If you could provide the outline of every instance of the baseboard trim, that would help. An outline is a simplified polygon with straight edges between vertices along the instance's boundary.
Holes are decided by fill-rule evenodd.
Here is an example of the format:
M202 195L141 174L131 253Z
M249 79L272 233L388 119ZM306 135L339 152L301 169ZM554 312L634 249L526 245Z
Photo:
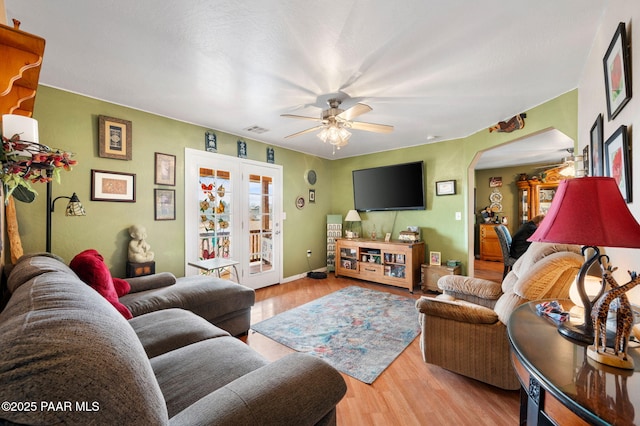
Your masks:
M307 272L305 272L300 274L284 278L283 279L281 283L282 284L283 284L307 277ZM314 272L327 272L327 267L316 269L312 271Z

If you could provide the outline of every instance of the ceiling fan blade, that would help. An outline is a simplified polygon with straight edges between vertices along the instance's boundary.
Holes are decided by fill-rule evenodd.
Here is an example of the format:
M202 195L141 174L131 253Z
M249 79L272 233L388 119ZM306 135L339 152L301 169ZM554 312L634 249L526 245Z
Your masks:
M378 124L361 122L352 122L350 126L352 129L368 131L372 132L385 133L390 133L394 130L394 126Z
M285 140L286 139L302 135L303 134L315 131L316 130L322 129L324 127L323 125L320 125L313 127L287 136L285 136Z
M281 117L291 118L308 120L313 121L322 121L322 118L316 117L312 117L304 116L289 114L281 114Z
M355 105L339 114L336 118L342 119L340 120L350 121L359 116L363 114L371 111L372 109L371 107L365 104L360 103L356 103Z

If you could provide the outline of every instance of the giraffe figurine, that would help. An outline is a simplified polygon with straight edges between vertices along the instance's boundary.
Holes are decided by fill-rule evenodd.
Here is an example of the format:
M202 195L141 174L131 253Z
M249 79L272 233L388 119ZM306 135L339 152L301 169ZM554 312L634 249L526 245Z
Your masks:
M595 333L594 344L588 348L587 355L597 361L605 364L628 369L633 369L633 360L627 356L626 349L633 322L633 311L625 293L640 283L640 277L634 272L629 271L631 280L620 287L611 274L616 268L603 266L603 277L613 288L605 293L595 302L591 314ZM619 299L619 306L616 315L616 334L614 343L613 354L607 352L606 341L606 324L610 306L615 299Z
M616 315L616 332L613 350L616 355L620 353L626 354L626 350L630 333L634 324L633 311L628 298L626 294L623 294L618 297L618 309ZM609 284L611 288L618 288L619 285L612 275L616 268L606 267L603 266L603 279ZM633 281L634 277L633 272L629 272ZM605 341L602 346L606 346L606 336Z

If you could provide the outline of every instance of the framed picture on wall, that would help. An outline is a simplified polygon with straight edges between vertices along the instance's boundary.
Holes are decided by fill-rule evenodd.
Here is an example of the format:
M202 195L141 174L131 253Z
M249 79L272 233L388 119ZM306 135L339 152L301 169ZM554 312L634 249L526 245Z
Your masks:
M217 151L217 138L215 133L213 132L205 132L205 150L208 152L216 153Z
M107 201L132 202L136 202L135 185L136 174L96 170L91 170L91 201Z
M155 189L154 192L155 198L154 196L155 201L154 206L155 220L175 220L176 216L175 215L176 210L175 203L175 190L171 189Z
M622 125L609 137L605 143L604 149L605 165L605 176L613 177L617 184L625 201L629 204L632 200L631 183L630 176L631 178L627 126Z
M176 156L174 155L160 153L156 152L155 155L155 184L162 185L175 186L176 169Z
M631 98L631 75L629 71L630 67L629 48L627 41L625 23L620 21L603 60L608 119L610 121L615 118L628 102Z
M591 128L590 135L590 160L591 165L590 176L603 176L603 125L603 118L602 114L599 114Z
M456 193L456 181L454 180L449 180L445 181L440 181L436 182L436 194L437 196L446 195L455 195Z
M115 118L100 115L98 118L99 122L99 157L125 160L132 160L132 125L131 121Z

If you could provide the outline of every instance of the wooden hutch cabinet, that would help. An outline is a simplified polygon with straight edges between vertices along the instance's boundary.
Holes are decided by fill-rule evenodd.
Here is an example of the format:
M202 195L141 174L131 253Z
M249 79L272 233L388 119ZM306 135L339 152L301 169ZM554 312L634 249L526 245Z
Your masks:
M538 215L547 213L555 194L560 181L572 178L572 176L564 176L560 174L561 167L557 168L551 169L543 173L543 179L520 180L516 182L519 191L518 202L518 226L530 220L534 217Z

